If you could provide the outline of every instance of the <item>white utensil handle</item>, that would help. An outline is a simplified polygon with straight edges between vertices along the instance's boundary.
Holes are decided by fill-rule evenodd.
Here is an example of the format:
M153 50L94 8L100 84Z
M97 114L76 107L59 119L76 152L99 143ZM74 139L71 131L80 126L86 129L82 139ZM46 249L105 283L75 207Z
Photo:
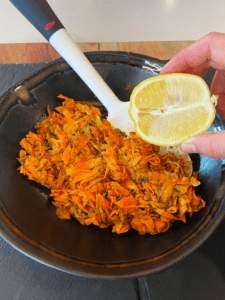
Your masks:
M104 105L107 109L109 114L116 110L121 103L121 102L109 87L92 65L70 36L67 31L68 30L64 29L60 29L51 36L49 40L50 43L57 51L68 63L87 85Z

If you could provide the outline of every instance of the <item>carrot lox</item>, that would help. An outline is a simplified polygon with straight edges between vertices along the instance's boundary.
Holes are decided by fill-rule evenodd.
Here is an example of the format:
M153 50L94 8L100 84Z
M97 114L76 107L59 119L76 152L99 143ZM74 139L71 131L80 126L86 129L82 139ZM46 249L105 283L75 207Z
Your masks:
M64 102L52 112L48 105L47 110L48 116L36 125L36 133L30 132L21 140L20 144L23 149L19 151L19 160L21 164L19 171L30 179L38 182L50 188L57 216L61 219L70 219L74 217L83 225L94 225L103 228L111 227L112 231L118 234L122 234L133 228L141 235L147 233L152 235L165 232L169 229L174 221L186 222L186 214L192 215L205 207L205 202L200 196L196 196L194 188L200 184L197 172L192 176L186 171L187 165L183 156L175 157L172 153L159 156L159 147L145 142L133 132L128 136L118 129L114 129L110 123L102 117L99 109L74 100L62 95L58 95Z

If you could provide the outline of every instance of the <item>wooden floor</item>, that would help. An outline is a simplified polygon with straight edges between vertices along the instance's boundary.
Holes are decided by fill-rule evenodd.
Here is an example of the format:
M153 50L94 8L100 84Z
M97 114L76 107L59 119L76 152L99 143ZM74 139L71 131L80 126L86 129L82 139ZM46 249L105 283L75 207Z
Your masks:
M98 51L123 51L136 53L146 55L163 60L171 59L174 55L194 42L192 41L164 41L162 42L120 42L98 43L78 43L78 45L83 52ZM49 62L54 60L60 57L60 56L52 46L48 43L20 43L16 44L0 44L0 64L21 63L30 63Z

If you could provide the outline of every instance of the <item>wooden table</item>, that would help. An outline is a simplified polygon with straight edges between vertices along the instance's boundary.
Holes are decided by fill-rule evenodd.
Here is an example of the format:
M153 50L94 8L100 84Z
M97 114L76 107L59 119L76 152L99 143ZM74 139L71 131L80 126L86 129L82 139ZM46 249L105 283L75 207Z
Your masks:
M150 56L158 59L165 60L171 59L174 55L194 42L192 41L169 41L155 42L148 41L150 42L121 42L87 43L77 43L83 52L98 51L123 51L137 53ZM32 63L49 62L54 60L60 57L60 56L52 46L48 43L17 43L13 44L0 44L0 64L21 63Z

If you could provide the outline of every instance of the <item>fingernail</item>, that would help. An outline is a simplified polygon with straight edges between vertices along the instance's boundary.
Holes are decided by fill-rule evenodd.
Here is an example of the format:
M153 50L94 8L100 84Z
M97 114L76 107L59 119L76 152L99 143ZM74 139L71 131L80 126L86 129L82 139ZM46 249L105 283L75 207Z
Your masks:
M185 143L181 145L181 150L187 153L196 153L197 151L197 150L194 144L189 143Z

